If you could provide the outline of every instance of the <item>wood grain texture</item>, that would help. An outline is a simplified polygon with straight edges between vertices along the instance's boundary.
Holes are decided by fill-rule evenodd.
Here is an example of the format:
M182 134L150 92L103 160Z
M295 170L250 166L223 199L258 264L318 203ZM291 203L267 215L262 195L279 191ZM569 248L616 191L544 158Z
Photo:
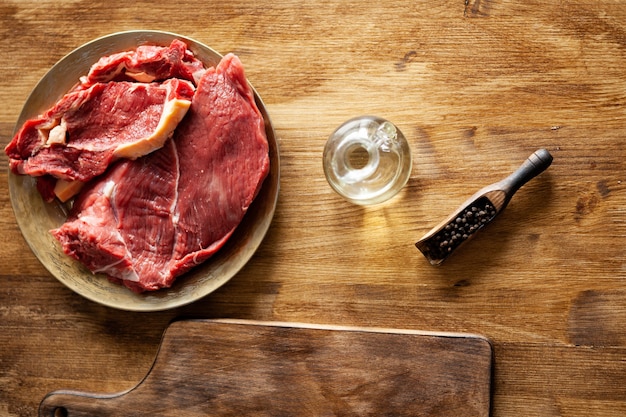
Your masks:
M496 358L492 416L623 416L626 410L626 289L626 141L623 134L626 121L626 5L614 0L539 1L487 0L404 1L385 0L363 7L363 2L340 0L301 2L295 0L146 2L60 0L56 1L0 0L0 144L8 144L21 107L34 85L59 58L88 40L122 29L161 29L193 37L222 53L235 52L242 58L248 76L267 106L281 149L281 189L274 221L259 251L237 276L213 294L187 307L152 314L126 313L101 307L67 290L43 269L22 238L8 199L6 171L0 173L0 313L0 416L33 416L45 394L58 388L115 393L133 387L149 370L165 327L174 317L233 318L478 333L492 339ZM385 205L365 208L351 205L335 195L323 177L321 157L325 140L340 123L359 114L374 114L392 120L409 139L415 164L408 184L399 196ZM530 153L544 146L555 158L550 168L519 190L499 218L440 268L431 267L413 244L475 191L513 171Z
M304 326L292 323L261 323L253 321L187 321L174 322L166 331L156 359L147 376L133 389L121 393L109 394L57 391L46 396L39 411L39 416L54 416L61 412L69 416L118 415L146 416L159 415L167 416L246 415L266 416L289 415L308 416L331 415L356 416L447 416L453 414L482 417L489 416L492 351L489 342L484 338L466 335L423 334L391 329L377 329Z

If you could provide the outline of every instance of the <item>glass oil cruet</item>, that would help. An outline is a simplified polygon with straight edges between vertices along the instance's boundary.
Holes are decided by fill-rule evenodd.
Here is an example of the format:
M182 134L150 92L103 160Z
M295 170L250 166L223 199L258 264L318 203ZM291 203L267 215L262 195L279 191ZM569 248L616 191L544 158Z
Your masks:
M404 186L410 177L412 165L411 152L406 138L394 124L382 118L374 116L362 116L347 121L336 129L330 136L326 143L323 154L323 166L325 175L331 187L348 201L360 205L369 205L384 202L397 194Z

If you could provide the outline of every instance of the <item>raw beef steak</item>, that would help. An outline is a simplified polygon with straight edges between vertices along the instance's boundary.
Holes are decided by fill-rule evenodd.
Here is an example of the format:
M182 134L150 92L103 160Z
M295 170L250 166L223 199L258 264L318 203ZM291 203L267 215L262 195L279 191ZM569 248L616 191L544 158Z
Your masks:
M95 273L104 273L116 280L121 280L129 287L137 291L145 289L157 289L170 283L172 279L167 267L173 252L175 233L175 212L179 166L174 142L169 140L163 148L135 161L126 160L120 161L77 196L68 220L59 228L51 232L59 240L65 253L77 259Z
M80 261L95 273L100 272L138 292L169 287L177 277L209 258L224 245L242 219L259 190L269 171L269 153L263 119L254 101L253 93L246 80L242 64L236 56L228 54L216 68L210 68L202 77L188 113L175 132L174 138L161 149L139 159L119 161L77 197L67 222L51 232L61 242L64 252Z
M120 158L137 158L163 146L189 108L195 87L190 82L178 79L169 79L162 83L112 82L95 84L85 90L79 90L68 93L52 108L43 115L27 121L4 150L10 158L10 169L17 174L25 174L37 177L47 175L58 179L85 182L103 173L114 160Z
M91 67L87 76L81 79L82 86L87 87L99 82L133 80L144 82L162 81L171 78L179 78L194 82L195 85L205 71L203 63L194 57L193 53L187 49L187 45L180 40L174 39L169 47L146 45L139 46L135 50L123 52L103 57Z

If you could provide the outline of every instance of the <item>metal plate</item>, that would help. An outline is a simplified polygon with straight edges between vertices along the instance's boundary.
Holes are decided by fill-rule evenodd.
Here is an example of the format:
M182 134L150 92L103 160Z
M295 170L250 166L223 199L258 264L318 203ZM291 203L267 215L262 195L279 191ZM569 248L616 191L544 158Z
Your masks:
M35 255L51 274L72 290L93 301L114 308L131 311L155 311L173 308L193 302L211 293L228 281L249 261L261 243L272 221L278 197L280 168L279 151L272 125L265 107L258 94L254 91L256 103L264 119L270 154L270 171L259 193L235 232L221 250L203 264L177 279L171 288L142 294L134 293L122 285L111 283L105 276L93 274L78 262L64 254L59 244L48 231L59 226L65 221L66 209L61 203L45 203L38 192L33 178L9 173L9 188L11 201L17 222L25 239ZM94 40L76 49L55 64L36 86L27 100L17 121L16 132L26 120L40 114L50 107L78 82L79 77L86 74L91 66L102 56L135 48L143 44L154 44L168 46L174 38L183 40L191 51L207 66L217 65L222 56L210 48L192 39L173 33L158 31L129 31L116 33Z

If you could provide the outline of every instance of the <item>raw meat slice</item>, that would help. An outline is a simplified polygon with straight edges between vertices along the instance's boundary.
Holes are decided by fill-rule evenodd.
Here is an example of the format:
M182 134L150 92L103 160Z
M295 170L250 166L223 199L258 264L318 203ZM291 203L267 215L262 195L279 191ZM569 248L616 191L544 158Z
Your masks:
M112 162L119 158L136 158L160 148L171 135L188 110L194 93L194 87L190 82L178 79L171 79L161 83L112 82L95 84L88 89L68 93L52 108L43 115L27 121L4 150L10 159L10 167L13 172L37 177L47 175L64 180L85 182L103 173Z
M137 160L119 161L78 195L66 224L51 232L61 242L64 252L82 262L92 271L105 273L111 280L122 283L135 292L155 290L171 286L175 278L209 258L225 244L243 218L269 171L269 150L262 117L254 101L253 93L245 77L242 64L236 56L229 54L214 68L208 70L201 80L188 113L177 129L173 138L163 148Z
M117 280L123 280L128 287L140 289L156 289L172 281L167 266L170 260L174 243L174 224L172 217L177 194L176 186L179 167L174 144L170 139L162 149L135 161L123 160L112 167L90 187L78 195L66 223L51 232L61 243L65 253L77 259L93 272L106 274ZM139 284L139 274L146 278Z
M134 50L118 53L103 57L91 67L87 76L81 79L82 86L87 87L99 82L133 80L144 82L162 81L171 78L180 78L197 83L204 71L204 64L194 57L193 53L187 49L187 45L183 41L176 39L168 47L149 45L141 45Z
M227 54L215 69L211 68L203 78L190 109L189 116L176 132L174 138L179 147L178 152L180 161L199 160L199 169L190 169L182 162L177 209L178 221L178 238L176 243L173 266L175 273L182 273L209 257L223 245L240 221L259 190L269 170L268 146L263 119L254 101L253 93L245 77L243 67L239 59L234 54ZM211 206L210 213L204 213L196 208L199 200Z

